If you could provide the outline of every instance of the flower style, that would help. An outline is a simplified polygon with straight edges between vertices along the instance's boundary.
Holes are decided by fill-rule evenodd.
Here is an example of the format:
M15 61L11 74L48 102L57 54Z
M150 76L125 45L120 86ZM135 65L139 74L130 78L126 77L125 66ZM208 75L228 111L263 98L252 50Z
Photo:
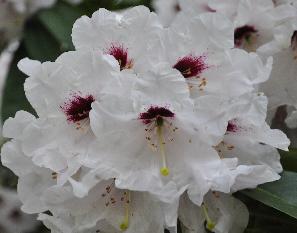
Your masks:
M77 50L83 50L87 49L98 50L105 54L110 54L117 60L122 70L132 69L137 71L142 70L148 70L154 62L159 59L160 54L158 51L161 42L160 38L161 36L162 26L156 14L149 11L149 9L143 6L138 6L128 10L121 14L108 11L104 9L100 9L93 14L91 18L84 16L77 20L74 25L72 35L73 42Z
M179 211L179 216L182 226L183 232L187 233L202 232L226 233L229 232L243 232L247 226L249 217L249 213L247 208L242 202L235 198L230 195L216 192L209 192L205 197L203 204L200 207L195 205L189 199L186 195L181 196Z

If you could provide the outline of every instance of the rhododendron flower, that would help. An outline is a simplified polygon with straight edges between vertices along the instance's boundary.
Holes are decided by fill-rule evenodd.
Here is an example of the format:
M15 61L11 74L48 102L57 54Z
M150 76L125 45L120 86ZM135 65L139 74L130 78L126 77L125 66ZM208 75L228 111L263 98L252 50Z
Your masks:
M270 58L265 65L255 53L248 54L244 51L237 49L233 49L233 27L231 23L227 18L220 14L212 13L208 13L197 16L190 14L180 13L168 29L166 34L165 55L164 60L181 73L186 80L191 90L191 94L193 98L203 95L211 95L238 96L251 91L255 89L256 85L267 80L270 73L272 62Z
M88 232L92 227L99 231L104 224L101 222L106 221L111 225L110 229L118 229L115 231L139 232L139 225L141 225L144 232L148 232L153 229L157 232L163 233L165 221L162 221L163 213L159 203L147 194L116 189L114 185L115 181L114 179L99 182L98 178L94 177L91 179L86 178L84 168L73 175L69 181L72 185L67 184L63 186L57 185L58 174L50 169L36 166L26 154L21 149L26 146L23 132L27 122L32 120L33 116L25 112L20 112L17 114L18 124L12 125L10 121L4 125L4 132L5 136L15 136L13 140L5 144L2 149L2 163L10 168L19 176L18 189L18 194L23 204L22 210L28 213L40 213L49 210L53 215L52 217L44 215L39 218L47 222L53 222L63 233L68 232L77 232L84 231ZM60 218L59 222L63 222L59 215L65 214L66 218L70 215L76 220L67 227L67 220L59 225L51 219ZM88 191L88 195L82 198L77 198L74 194L80 193L76 189L80 188L92 182ZM147 223L146 228L143 223Z
M41 214L39 219L44 221L51 229L59 229L58 232L88 232L92 229L96 232L146 232L152 232L163 233L165 224L162 210L158 201L154 200L151 196L146 193L118 189L114 186L115 180L111 179L99 183L91 189L87 197L79 198L73 196L72 190L66 187L62 189L60 187L48 193L46 199L50 210L53 216ZM107 229L106 225L110 226Z
M149 9L143 6L138 6L131 9L127 10L122 14L108 11L104 9L101 9L93 14L91 18L84 16L77 20L74 25L72 35L74 46L79 50L92 49L101 51L102 53L112 55L118 62L122 70L133 69L138 70L148 70L154 62L158 59L159 53L158 49L161 45L160 37L162 26L156 14L149 11Z
M114 79L120 78L119 67L117 63L111 56L98 53L86 52L70 52L59 57L55 62L51 63L47 62L42 64L36 61L22 60L19 64L20 69L30 76L25 83L25 90L27 98L35 109L39 117L36 119L31 115L22 136L24 141L23 152L32 159L36 165L50 169L57 174L58 184L63 185L73 175L80 169L81 165L78 159L88 152L88 146L93 142L95 138L90 127L89 115L92 103L100 100L101 96L100 90L104 88L105 84ZM17 114L15 119L11 119L6 122L6 131L13 131L16 125L23 121L21 116ZM20 137L20 135L8 134L7 136L11 138Z
M253 94L253 95L241 97L238 102L241 105L236 106L231 110L230 119L227 126L226 133L221 143L216 148L222 158L230 158L234 157L238 158L239 165L237 169L242 171L242 174L237 177L232 189L234 191L250 187L255 187L262 183L274 181L281 177L277 174L282 171L282 167L280 163L280 156L276 149L288 150L290 142L286 135L279 130L275 129L271 129L265 121L267 109L267 100L266 96Z

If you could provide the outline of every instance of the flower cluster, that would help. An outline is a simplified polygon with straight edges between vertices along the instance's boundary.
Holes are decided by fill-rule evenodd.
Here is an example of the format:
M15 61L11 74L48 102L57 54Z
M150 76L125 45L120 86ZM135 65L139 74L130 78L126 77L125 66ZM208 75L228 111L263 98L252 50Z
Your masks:
M77 20L73 27L72 37L76 50L62 54L55 62L42 63L25 58L18 63L19 69L29 76L24 85L26 96L36 112L37 117L21 110L5 122L3 132L4 136L12 139L3 146L1 154L2 163L19 176L18 193L23 204L22 210L28 213L39 213L39 219L55 233L86 233L97 232L112 233L124 231L133 233L164 232L165 227L175 231L178 215L186 232L198 232L205 227L214 232L241 231L247 224L248 214L245 206L228 194L242 189L255 187L260 184L277 180L282 169L277 149L287 150L290 142L280 130L271 130L266 122L267 98L257 88L268 79L272 68L272 57L262 58L255 53L242 50L239 45L246 46L246 31L259 31L258 27L242 25L235 27L225 12L221 13L206 8L208 12L181 11L169 26L164 26L158 16L145 7L139 5L118 14L101 8L90 17L84 16ZM234 31L238 32L241 42L234 38ZM235 221L235 216L242 216L241 221Z
M291 106L293 109L286 120L287 125L292 128L297 128L297 108L296 85L296 68L297 70L296 59L297 3L295 0L265 0L261 1L253 0L228 0L224 1L216 0L196 0L192 1L188 0L155 0L153 3L164 25L170 25L176 16L181 12L191 12L194 14L205 12L217 12L223 14L234 22L234 37L235 47L250 51L257 52L264 60L273 55L274 63L270 79L259 86L259 90L263 91L269 100L268 107L268 121L270 122L274 116L275 112L279 106L284 105Z

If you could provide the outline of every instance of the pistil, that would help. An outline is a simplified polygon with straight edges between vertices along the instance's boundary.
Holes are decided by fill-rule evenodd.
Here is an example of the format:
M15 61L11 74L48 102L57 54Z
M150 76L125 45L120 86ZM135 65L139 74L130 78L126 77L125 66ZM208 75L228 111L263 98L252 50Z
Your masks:
M203 213L206 220L206 228L211 231L213 230L216 224L212 221L208 214L208 212L207 208L204 203L203 203L201 207L202 207Z
M163 135L163 124L159 126L157 122L157 133L158 137L159 149L161 155L162 161L162 166L160 170L161 174L164 176L168 176L169 174L169 168L167 166L167 162L165 150L165 143Z
M131 196L130 191L127 191L125 195L126 196L126 200L124 205L125 209L125 215L123 220L121 224L120 223L120 228L122 231L126 231L129 227L129 222L130 210L130 206Z

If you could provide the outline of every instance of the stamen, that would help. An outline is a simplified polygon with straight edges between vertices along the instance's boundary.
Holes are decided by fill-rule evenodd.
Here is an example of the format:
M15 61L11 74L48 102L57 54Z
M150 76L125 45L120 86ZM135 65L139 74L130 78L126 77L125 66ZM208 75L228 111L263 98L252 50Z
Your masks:
M129 222L130 210L130 206L131 196L130 191L126 191L128 192L125 192L126 196L125 209L125 214L124 219L120 225L120 229L123 231L126 231L129 227Z
M157 125L157 131L159 146L159 148L162 160L162 166L160 170L161 174L164 176L168 176L169 174L169 168L167 166L167 161L165 151L165 146L164 148L165 142L163 136L163 134L162 125Z
M206 223L206 228L211 231L213 230L216 224L212 221L208 214L208 212L207 208L204 203L201 205L203 211L204 217L205 215Z

